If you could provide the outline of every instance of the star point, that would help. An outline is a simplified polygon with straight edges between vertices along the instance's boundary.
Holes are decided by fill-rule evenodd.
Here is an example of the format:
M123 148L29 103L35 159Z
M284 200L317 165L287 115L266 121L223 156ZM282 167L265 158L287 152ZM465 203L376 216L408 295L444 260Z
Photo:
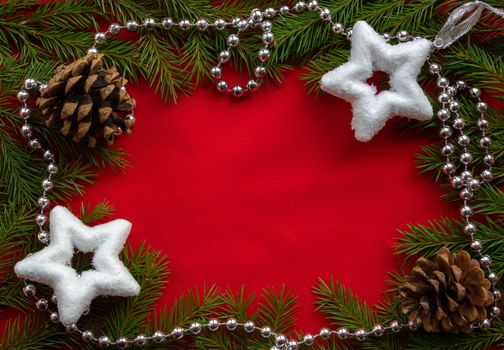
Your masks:
M427 97L416 80L421 68L430 55L432 43L425 39L417 39L395 45L390 45L364 21L359 21L354 25L351 39L352 45L350 57L348 62L325 74L321 80L321 89L329 93L344 99L351 103L353 110L352 127L358 140L364 142L371 140L385 124L387 120L395 116L401 116L419 120L429 120L433 114L432 107ZM371 78L376 70L389 74L390 89L377 93L376 87L367 83L367 79Z
M51 239L49 245L37 252L29 255L15 265L15 272L20 277L48 285L52 287L57 298L59 317L63 325L70 325L77 322L81 315L86 312L94 298L104 295L125 297L138 295L140 291L140 286L121 261L118 256L131 230L131 225L128 221L119 219L103 224L89 227L84 224L67 209L61 206L57 206L50 212L50 225ZM84 253L93 252L92 269L79 273L69 264L74 254L74 248Z

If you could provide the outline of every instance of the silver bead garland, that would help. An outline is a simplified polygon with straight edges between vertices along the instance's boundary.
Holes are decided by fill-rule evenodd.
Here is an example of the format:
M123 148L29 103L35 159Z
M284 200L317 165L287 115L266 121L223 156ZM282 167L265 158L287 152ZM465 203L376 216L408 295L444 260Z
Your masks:
M492 166L495 158L488 152L491 141L487 133L489 124L485 116L487 104L482 101L480 91L476 88L468 86L464 81L458 81L451 86L449 80L441 75L441 65L428 61L429 72L435 76L437 85L441 90L438 99L441 104L436 117L442 122L439 134L443 141L441 153L446 158L442 169L452 186L460 191L460 197L462 204L460 212L464 223L463 231L468 237L468 244L485 270L487 277L492 284L491 290L494 296L495 302L489 309L489 317L483 321L473 323L470 328L488 330L494 318L499 316L501 311L495 303L502 298L501 292L495 288L499 278L491 269L492 260L490 256L482 254L482 243L474 237L478 228L471 218L473 211L469 204L475 193L484 183L492 180ZM94 45L88 51L89 55L98 53L96 46L105 42L107 36L117 34L124 29L131 31L178 28L182 30L196 29L202 32L209 29L222 30L228 28L237 28L236 33L228 35L228 46L218 54L218 64L211 69L211 76L219 81L216 85L218 90L239 97L258 88L266 74L266 63L270 56L270 47L274 41L271 19L279 15L287 15L294 12L312 11L318 12L322 20L328 22L333 32L351 38L351 29L345 30L342 24L333 21L331 13L327 8L321 8L316 0L308 2L298 1L293 7L283 6L277 9L269 8L264 11L255 8L247 19L236 18L229 22L219 18L211 24L203 18L194 22L184 19L177 22L170 18L165 18L160 22L147 18L140 25L135 21L128 21L124 26L113 22L105 32L96 33ZM113 345L122 350L131 345L143 346L150 342L161 343L169 339L179 340L191 335L198 335L205 331L215 332L222 328L229 332L240 331L272 339L274 345L271 350L293 350L302 345L312 347L319 339L326 340L334 336L342 340L353 339L364 341L371 336L380 337L387 333L395 333L404 329L414 331L419 326L411 321L404 325L395 320L386 325L375 324L370 330L362 328L351 331L344 327L334 330L325 327L317 334L306 334L298 340L275 332L268 326L257 326L251 321L242 323L232 318L224 322L214 319L204 322L193 322L187 327L176 327L168 333L158 330L149 335L140 334L132 338L120 337L115 340L105 335L97 336L90 330L82 330L75 324L66 327L66 332L79 334L83 342L96 344L103 349ZM20 130L22 136L26 138L30 149L41 151L43 159L47 162L47 176L41 183L42 194L37 203L40 209L36 217L36 222L39 228L38 237L43 244L48 244L50 237L47 228L48 217L45 212L50 204L46 194L54 188L52 179L58 170L54 154L51 150L42 147L40 141L33 137L33 130L29 123L31 112L28 106L28 99L46 85L28 77L16 97L21 104L19 114L24 122ZM222 66L230 60L230 52L240 44L240 33L251 28L261 30L263 44L258 53L259 63L254 70L255 77L249 80L245 87L237 85L230 88L225 80L221 80L222 76ZM459 115L460 105L456 98L461 92L466 92L475 102L475 107L479 114L477 125L481 133L477 145L484 149L483 166L479 177L474 175L470 169L473 159L467 148L472 140L463 130L467 122ZM51 304L57 304L56 297L51 297L51 303L45 298L37 296L35 286L25 281L23 292L26 296L34 298L36 308L47 312L52 323L59 323L59 314L51 309ZM386 41L394 39L403 42L416 39L404 30L393 36L384 32L383 36ZM454 156L457 149L454 144L458 144L460 167L454 165L457 160ZM134 121L134 112L127 117ZM453 138L458 140L453 143L449 142Z

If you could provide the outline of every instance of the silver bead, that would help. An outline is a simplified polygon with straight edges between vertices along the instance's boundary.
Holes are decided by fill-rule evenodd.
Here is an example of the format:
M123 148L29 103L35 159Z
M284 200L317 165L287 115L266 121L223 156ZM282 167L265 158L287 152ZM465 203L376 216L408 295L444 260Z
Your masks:
M237 320L232 318L226 321L226 328L231 331L233 331L237 328L238 324Z
M495 161L494 156L490 154L486 154L483 159L484 163L487 165L493 165Z
M439 102L444 103L446 103L450 101L450 96L446 93L441 93L438 98Z
M234 97L242 97L244 93L244 92L243 88L239 85L237 85L233 87L231 92Z
M213 78L221 78L222 74L222 69L219 67L213 67L211 70L211 74Z
M58 171L58 166L54 163L50 163L49 165L48 163L47 169L50 174L56 174Z
M257 22L261 22L263 18L263 13L258 9L254 9L251 13L250 17L252 21Z
M409 329L413 331L418 329L418 325L419 326L416 322L412 321L408 321L408 323L407 324Z
M290 10L289 7L284 5L285 6L281 6L279 10L280 12L280 13L284 14L288 14Z
M492 272L488 274L487 279L494 285L496 285L498 283L499 279L497 275L494 273Z
M237 27L242 20L240 17L236 17L232 19L232 25L235 27Z
M253 80L249 80L247 83L247 88L249 91L253 91L257 90L258 86L259 86L257 82L258 81Z
M472 198L473 194L472 190L468 189L469 188L464 188L460 193L460 198L463 200L468 200Z
M95 34L94 38L95 42L99 44L103 44L105 42L106 38L106 37L105 33L101 32L99 32Z
M144 25L145 29L150 30L154 29L155 25L155 20L151 18L147 18L143 23L143 27Z
M270 7L271 8L266 8L264 12L264 17L268 18L272 18L276 15L276 11L275 9Z
M39 93L43 93L46 88L47 88L47 84L44 83L40 83L39 86Z
M167 17L166 17L162 19L161 24L165 29L171 29L173 27L174 23L172 19Z
M393 320L392 322L391 320L390 327L393 332L399 332L401 329L401 325L399 321L395 320Z
M266 44L271 44L274 40L274 34L270 32L264 32L262 36L262 41Z
M208 322L208 326L209 330L214 331L216 331L219 327L220 325L218 321L219 320L213 319Z
M488 319L484 319L481 323L481 329L484 330L488 330L491 326L491 321Z
M65 327L67 333L73 333L77 330L77 326L76 324L72 324L70 325Z
M470 137L465 134L459 136L457 141L459 145L464 146L462 147L468 146L470 142Z
M410 36L408 32L403 30L397 34L398 41L399 40L401 42L405 42L409 40Z
M460 188L463 184L463 180L458 176L454 176L450 181L451 186L454 188Z
M466 85L465 81L460 80L456 82L456 88L459 90L463 90L467 88L467 83Z
M44 196L40 197L37 201L38 205L43 208L47 207L49 203L49 199L47 197Z
M454 164L450 162L444 164L442 168L443 173L447 175L449 175L455 172L456 168Z
M380 36L387 42L389 42L391 38L390 34L386 33L384 33Z
M482 171L480 175L481 179L485 181L491 181L493 177L493 175L491 171L487 169L486 169Z
M355 332L355 336L357 340L362 341L366 340L367 336L367 334L366 330L362 329L357 329Z
M323 339L328 339L331 335L331 331L327 328L322 328L319 333L320 337Z
M283 347L286 344L287 340L285 336L283 335L277 335L275 338L275 345L279 347Z
M265 77L266 73L266 68L262 66L259 66L255 68L255 75L257 78L261 78Z
M184 334L184 329L179 327L176 327L171 333L175 339L179 339L183 338Z
M272 332L270 328L268 327L265 327L261 328L260 332L262 337L267 338L271 336L272 334Z
M472 160L473 158L471 154L467 152L465 152L460 155L460 161L464 164L469 164Z
M446 89L446 93L450 96L452 97L456 96L457 92L458 91L456 87L452 86L448 86Z
M296 12L300 12L306 10L307 7L305 2L303 1L299 1L294 5L294 9Z
M189 328L190 332L194 334L199 334L201 332L202 328L201 324L197 322L195 322L191 324Z
M496 301L500 301L502 298L502 294L500 290L494 290L492 293L494 297L495 302Z
M381 325L379 324L377 324L373 326L372 331L375 336L382 336L385 332L385 331Z
M473 240L475 241L471 242L471 249L475 251L476 252L480 252L482 248L482 245L480 241L478 240Z
M47 222L47 216L44 214L38 214L35 220L38 225L41 226L45 225Z
M306 334L303 339L304 344L308 346L310 346L314 344L315 342L315 338L314 336L310 334Z
M491 266L492 262L492 261L490 257L491 256L485 255L480 258L480 263L482 266L487 268Z
M40 149L41 147L41 146L40 142L36 139L32 140L29 143L30 148L35 149Z
M439 134L439 136L443 138L447 138L451 137L452 133L452 129L448 126L444 126L440 129Z
M95 48L91 48L87 51L88 55L96 55L98 54L98 50Z
M30 96L28 92L24 90L22 90L17 93L17 97L18 101L19 101L23 103L27 101L29 97Z
M35 296L36 292L36 288L35 286L31 284L28 284L23 287L23 292L25 296L30 297Z
M22 136L26 138L30 138L32 135L32 129L30 125L24 124L21 128L21 132Z
M480 90L477 88L473 88L469 89L469 95L474 98L478 98L480 95Z
M217 90L220 92L223 92L227 91L228 87L227 82L222 80L218 82L216 86L217 86Z
M20 117L26 120L27 119L29 118L31 114L31 110L30 109L26 107L22 107L21 109L20 107L19 113Z
M229 45L229 46L234 47L238 46L240 41L239 37L237 35L233 34L232 34L228 37L227 41Z
M109 337L105 336L101 336L98 340L98 344L100 348L106 348L110 346L111 345L111 341Z
M57 304L58 300L56 294L53 294L51 297L51 301L53 304Z
M153 341L156 343L161 343L165 341L166 337L164 333L158 330L159 331L154 332L152 336Z
M350 335L349 331L345 328L339 328L336 332L337 336L341 339L343 340L348 338Z
M40 310L44 310L47 309L48 305L48 301L44 298L40 298L36 303L36 308Z
M498 307L497 306L493 306L490 310L491 317L492 316L496 317L499 316L501 313L501 309Z
M453 122L453 127L456 129L462 129L465 125L465 120L461 118L455 118L455 120Z
M308 9L312 11L316 11L319 7L318 1L314 0L313 0L308 3Z
M449 84L449 80L444 77L440 77L437 81L438 88L439 87L444 88L448 86Z
M108 29L108 31L113 35L119 34L121 27L120 25L116 23L111 23Z
M343 32L344 28L342 24L340 23L335 23L332 27L333 32L338 33L339 33Z
M449 104L449 108L451 111L456 113L457 112L460 110L460 104L456 101L451 101Z
M441 109L437 112L437 116L439 120L444 121L448 120L450 117L450 112L446 109Z
M52 312L49 317L51 322L54 323L59 323L59 314L56 312Z
M255 326L253 322L252 321L248 321L243 324L243 326L244 330L249 333L253 332L255 328Z
M225 28L226 24L226 22L222 19L217 19L214 23L216 29L221 30Z
M219 60L223 63L224 63L228 62L230 58L230 54L229 51L225 50L219 53Z
M269 50L265 48L261 48L259 51L258 55L259 59L261 62L265 62L269 60L270 55L270 51Z
M271 31L272 27L272 23L269 21L263 21L261 24L261 29L265 32L267 32Z
M184 19L180 21L178 25L180 29L185 30L189 30L191 26L191 22L189 20L185 19Z
M465 217L472 216L473 212L472 208L470 206L466 205L464 205L460 210L460 212L461 216Z
M452 144L448 144L442 147L441 154L445 156L449 156L453 154L455 150L454 146Z
M435 75L440 73L441 69L441 68L438 64L434 63L432 63L429 65L429 69L430 73Z
M88 330L87 330L82 333L82 340L87 343L91 342L93 340L94 336L92 331Z
M42 230L42 231L39 232L37 236L38 240L43 244L47 245L49 242L49 236L48 232Z
M46 160L52 160L54 159L54 155L51 151L47 150L46 150L43 155L43 158Z
M132 32L137 31L139 26L137 22L135 21L129 21L126 23L126 27L128 31Z
M36 88L37 84L37 83L34 79L30 78L27 78L24 82L24 89L28 90L32 90L32 89Z
M478 119L478 126L480 130L486 130L488 128L489 124L488 120L484 119L485 118L482 118Z
M476 106L477 110L481 112L485 112L486 111L488 107L487 103L483 102L478 102Z
M207 20L203 19L199 19L196 23L196 28L201 31L206 31L204 30L208 29L208 24Z
M299 345L297 341L293 340L291 340L287 342L286 346L285 346L287 350L296 350L298 349L298 345Z
M126 349L129 344L128 339L124 337L123 337L116 339L115 343L119 349Z
M42 188L46 191L48 191L52 190L53 186L53 182L50 180L48 179L46 179L42 181Z
M325 8L323 8L320 12L320 18L325 21L329 21L331 18L331 13L329 9Z
M471 180L472 180L473 177L471 172L467 170L465 170L461 172L460 177L461 175L462 180L467 182Z
M480 147L484 148L488 148L491 144L491 139L487 136L483 136L479 141Z
M143 346L147 344L147 337L143 334L139 334L139 335L135 337L134 341L135 345L139 346Z
M253 25L253 23L251 20L250 22L246 20L240 20L242 21L238 22L237 28L241 31L243 31L247 29L248 27Z
M475 179L473 179L469 182L469 186L472 190L476 190L480 187L480 183L479 180Z

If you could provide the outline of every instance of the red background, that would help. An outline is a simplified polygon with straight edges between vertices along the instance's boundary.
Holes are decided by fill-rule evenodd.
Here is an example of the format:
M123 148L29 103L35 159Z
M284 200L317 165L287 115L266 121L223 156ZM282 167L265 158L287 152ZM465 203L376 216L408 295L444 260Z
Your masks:
M312 289L319 277L328 279L332 274L367 302L374 303L381 298L387 271L395 269L402 259L393 255L392 247L397 229L405 229L408 223L426 223L430 219L453 214L457 208L440 200L441 189L425 175L420 175L415 167L414 156L420 145L429 144L428 135L403 134L390 123L369 144L356 141L350 128L351 113L350 104L329 95L318 98L308 94L298 78L299 70L287 74L285 83L279 88L268 86L240 100L220 95L211 87L200 87L192 97L181 97L177 104L164 104L145 83L128 88L137 101L134 135L122 137L117 144L129 153L132 166L123 174L102 173L97 184L88 188L85 196L74 200L74 209L82 202L94 204L105 199L114 204L117 218L124 218L134 223L130 239L135 244L143 240L169 257L172 274L162 301L168 303L192 287L213 284L236 289L244 283L249 291L260 292L263 287L287 284L299 295L298 327L313 332L325 324L320 314L314 312Z

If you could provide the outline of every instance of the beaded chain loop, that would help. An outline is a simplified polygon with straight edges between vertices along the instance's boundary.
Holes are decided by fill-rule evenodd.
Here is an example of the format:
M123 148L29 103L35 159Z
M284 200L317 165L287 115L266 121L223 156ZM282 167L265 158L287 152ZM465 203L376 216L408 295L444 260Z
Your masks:
M442 170L446 175L452 187L460 190L460 198L462 202L460 213L465 224L463 230L468 237L468 243L486 271L486 277L492 284L492 291L495 301L489 310L490 317L480 322L473 323L470 328L486 330L491 327L491 322L502 312L494 303L502 298L501 292L495 288L498 278L491 268L492 261L491 257L482 253L482 244L476 237L477 227L472 219L473 211L469 203L481 185L492 180L492 166L495 159L489 151L491 140L488 134L489 123L485 116L487 104L482 101L480 91L459 80L451 86L449 80L441 75L441 67L435 63L428 62L429 72L437 78L437 86L442 90L438 97L441 107L436 115L442 124L438 134L443 140L441 154L446 157ZM165 18L160 22L147 18L141 25L134 21L128 21L124 26L116 23L110 25L107 31L96 33L94 44L89 50L88 54L98 54L97 45L104 43L107 36L118 34L123 28L135 33L141 29L148 31L158 27L168 30L175 28L185 31L194 28L201 31L212 29L219 30L230 28L236 29L236 33L228 35L227 48L219 53L217 65L211 69L211 76L218 80L216 84L218 91L230 93L232 96L239 97L258 88L266 75L266 63L270 56L270 47L274 41L273 26L271 20L278 15L287 15L294 12L313 11L319 13L322 20L330 24L333 32L349 39L353 33L351 29L345 30L342 24L333 21L331 13L327 8L320 7L316 1L305 2L299 1L291 8L283 5L279 9L269 8L263 11L255 8L247 19L234 18L231 22L220 19L211 24L202 18L194 22L183 19L177 22L169 18ZM411 321L405 324L395 320L386 325L377 324L370 329L361 328L353 330L345 328L334 329L324 328L317 334L305 334L302 338L296 339L277 333L266 325L257 326L251 320L243 323L231 318L224 322L214 319L204 322L194 322L187 326L174 328L168 331L156 330L150 335L140 334L133 338L121 337L115 340L105 335L97 336L90 330L82 330L75 324L66 327L67 333L78 333L84 342L96 344L103 348L113 345L120 349L124 349L131 345L143 346L150 342L161 343L169 339L179 340L186 336L196 336L204 332L211 333L221 329L232 332L241 330L248 334L271 338L274 344L271 350L294 350L302 346L312 346L320 340L326 340L334 336L342 340L349 339L365 340L371 336L379 337L387 333L396 333L402 330L416 330L419 325ZM46 211L50 203L46 194L54 188L52 178L58 171L54 153L49 149L43 148L39 140L33 137L33 130L29 122L31 114L27 101L47 86L43 83L28 77L17 95L21 105L18 113L24 121L20 131L31 149L41 151L43 159L47 161L47 177L41 182L42 194L38 201L39 211L35 219L39 229L38 238L43 244L49 244L49 234L46 229L48 221ZM254 70L255 78L248 81L244 88L239 85L229 88L227 82L222 79L222 66L229 61L231 51L240 44L240 34L249 29L259 29L262 33L263 46L259 49L258 56L260 63ZM477 124L481 134L477 145L485 150L479 177L474 175L469 166L474 160L468 149L471 140L463 130L467 123L460 115L460 105L456 97L464 91L474 100L479 117ZM46 311L53 323L60 323L59 316L51 307L57 304L56 297L47 298L37 296L36 286L25 281L23 291L25 295L33 298L37 309ZM417 39L405 31L400 31L397 35L381 34L386 41L394 39L403 42ZM460 152L458 159L461 165L457 168L455 155L457 148L450 140L456 136ZM134 113L127 117L134 120Z

